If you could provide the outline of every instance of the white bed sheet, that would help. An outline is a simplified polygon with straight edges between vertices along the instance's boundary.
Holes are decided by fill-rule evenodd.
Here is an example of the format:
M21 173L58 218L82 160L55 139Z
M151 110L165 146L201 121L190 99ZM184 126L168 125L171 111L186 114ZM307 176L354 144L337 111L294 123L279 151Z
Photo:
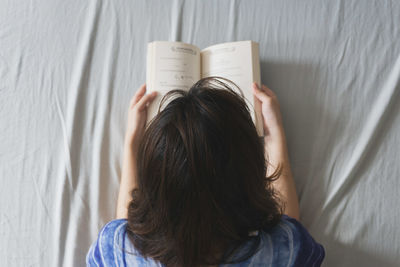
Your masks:
M121 156L128 101L140 84L145 81L145 55L147 42L155 40L174 40L192 43L202 48L215 43L251 39L260 43L262 81L276 92L280 100L296 184L300 199L301 221L326 249L325 266L400 266L399 194L400 184L400 2L393 1L122 1L0 0L0 257L2 266L82 266L88 248L102 226L114 216L119 181Z

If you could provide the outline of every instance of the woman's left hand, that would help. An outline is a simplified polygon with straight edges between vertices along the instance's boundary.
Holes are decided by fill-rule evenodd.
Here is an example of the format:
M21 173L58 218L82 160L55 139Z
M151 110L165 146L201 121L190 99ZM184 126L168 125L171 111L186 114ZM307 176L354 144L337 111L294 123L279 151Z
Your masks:
M153 101L157 94L155 91L149 94L145 94L146 92L146 84L143 84L137 91L133 97L130 102L129 109L128 117L127 126L125 137L125 145L132 148L136 151L142 137L144 133L147 119L147 113L148 105Z

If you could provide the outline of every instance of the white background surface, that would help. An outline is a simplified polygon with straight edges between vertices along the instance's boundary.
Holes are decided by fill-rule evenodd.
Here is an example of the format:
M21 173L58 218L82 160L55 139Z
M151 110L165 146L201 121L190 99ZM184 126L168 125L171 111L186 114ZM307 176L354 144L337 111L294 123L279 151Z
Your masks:
M399 197L400 183L400 3L396 1L130 1L48 1L0 0L0 257L2 266L82 266L88 248L102 226L114 216L119 181L121 156L128 102L140 84L145 81L145 59L147 42L155 40L173 40L193 43L202 48L216 43L251 39L260 43L262 81L276 92L280 100L296 184L300 199L301 221L326 249L325 266L398 266L400 261Z

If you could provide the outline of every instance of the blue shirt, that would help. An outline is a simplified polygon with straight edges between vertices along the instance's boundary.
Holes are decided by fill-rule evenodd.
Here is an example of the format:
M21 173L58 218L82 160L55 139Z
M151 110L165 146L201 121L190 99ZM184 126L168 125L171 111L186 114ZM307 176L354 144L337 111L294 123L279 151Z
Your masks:
M320 266L325 256L325 252L323 246L317 243L303 226L296 220L284 214L279 224L267 232L265 231L259 231L255 234L261 235L261 239L259 250L249 259L239 263L220 265L221 266L241 267L254 266ZM112 220L104 226L100 232L97 239L91 246L86 258L87 266L130 266L134 267L157 266L164 266L150 258L146 259L140 255L128 238L126 230L127 224L127 219Z

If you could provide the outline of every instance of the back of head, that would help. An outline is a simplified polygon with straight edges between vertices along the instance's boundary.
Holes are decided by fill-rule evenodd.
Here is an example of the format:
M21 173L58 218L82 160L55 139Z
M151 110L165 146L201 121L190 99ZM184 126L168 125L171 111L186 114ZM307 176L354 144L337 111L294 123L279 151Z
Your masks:
M132 192L133 200L130 204L128 213L128 234L135 247L143 256L152 258L168 266L194 266L227 262L241 261L253 255L259 241L258 236L252 237L248 235L250 231L259 230L274 226L280 221L281 211L271 184L273 177L266 177L266 164L262 142L258 136L246 104L240 95L220 78L207 78L199 81L188 91L175 90L168 94L172 99L152 121L146 130L139 148L139 157L137 161L138 188ZM234 258L235 252L245 241L255 242L251 249L239 258Z

